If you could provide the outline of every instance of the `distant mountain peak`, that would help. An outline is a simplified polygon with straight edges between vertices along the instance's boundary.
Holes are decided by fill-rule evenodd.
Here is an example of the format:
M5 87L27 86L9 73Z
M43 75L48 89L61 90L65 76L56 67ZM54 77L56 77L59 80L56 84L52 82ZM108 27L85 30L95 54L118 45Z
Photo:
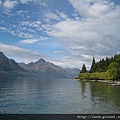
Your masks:
M0 58L4 58L5 56L2 51L1 53L0 51Z
M41 58L42 59L40 59L36 62L47 62L45 60Z
M33 62L26 65L20 64L18 64L26 70L32 73L35 73L36 75L37 76L45 78L74 78L81 72L79 71L81 70L77 69L63 68L52 63L48 62L47 62L43 59L42 58L37 61L38 62L33 63Z
M0 55L4 53L2 52L0 52Z

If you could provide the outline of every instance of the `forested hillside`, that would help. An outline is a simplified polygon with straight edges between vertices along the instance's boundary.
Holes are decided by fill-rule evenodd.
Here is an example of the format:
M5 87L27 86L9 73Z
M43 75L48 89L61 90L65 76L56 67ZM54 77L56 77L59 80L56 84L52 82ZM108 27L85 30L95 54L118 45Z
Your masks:
M103 79L108 80L108 79L115 80L119 80L120 78L120 54L115 54L117 55L113 55L115 56L110 58L106 57L106 59L102 59L98 62L96 62L94 56L93 59L92 64L90 70L88 71L87 72L86 67L84 63L81 71L77 78L80 79L90 79L94 80L92 79L96 80L100 79L105 80Z

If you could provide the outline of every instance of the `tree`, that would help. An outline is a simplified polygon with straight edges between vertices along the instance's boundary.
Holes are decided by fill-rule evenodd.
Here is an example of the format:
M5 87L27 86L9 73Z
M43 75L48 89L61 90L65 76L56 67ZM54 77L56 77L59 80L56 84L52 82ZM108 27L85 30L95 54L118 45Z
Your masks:
M120 67L120 55L116 55L115 59L115 63L116 61L119 65Z
M111 78L111 79L116 80L114 79L118 79L118 77L119 73L118 75L119 68L119 64L116 62L112 62L108 67L108 72Z
M107 56L105 61L107 61L105 63L106 69L107 71L109 64L109 60Z
M91 73L96 72L96 64L94 56L93 59L91 67L90 72Z
M117 74L117 79L120 79L120 54L117 55L113 58L115 58L115 62L119 63L118 64L118 68L117 72L118 76Z
M106 59L102 59L98 62L96 62L94 56L93 59L90 70L88 73L87 71L84 63L81 71L78 77L78 78L83 79L93 79L97 80L100 79L104 80L104 79L108 80L111 79L116 80L120 80L120 54L115 54L117 55L113 55L115 56L110 58L106 57Z
M86 73L87 72L85 64L83 64L82 69L80 72L81 73Z
M109 59L109 63L110 65L113 61L114 63L114 58L112 57L110 58Z

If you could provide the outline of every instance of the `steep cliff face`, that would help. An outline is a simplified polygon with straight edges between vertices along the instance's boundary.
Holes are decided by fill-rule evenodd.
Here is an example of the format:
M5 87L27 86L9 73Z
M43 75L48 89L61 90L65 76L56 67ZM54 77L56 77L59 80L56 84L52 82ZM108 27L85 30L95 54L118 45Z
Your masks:
M8 59L1 51L0 54L0 70L7 71L24 71L24 69L19 66L13 59Z
M17 63L12 59L7 58L1 51L0 54L0 76L2 77L11 75L9 76L20 76L24 74L25 75L27 73L26 70L19 66L18 63Z

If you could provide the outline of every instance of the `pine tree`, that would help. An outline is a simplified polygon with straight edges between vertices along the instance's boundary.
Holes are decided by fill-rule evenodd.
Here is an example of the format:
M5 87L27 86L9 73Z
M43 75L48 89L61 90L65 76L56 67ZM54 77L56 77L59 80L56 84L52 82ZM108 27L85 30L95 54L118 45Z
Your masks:
M83 64L82 69L80 72L81 73L86 73L87 72L85 64Z
M106 65L106 71L108 69L109 63L109 59L110 58L106 57L106 61L105 65L106 63L105 67Z
M96 72L96 64L94 56L93 59L91 67L90 72L91 73Z

